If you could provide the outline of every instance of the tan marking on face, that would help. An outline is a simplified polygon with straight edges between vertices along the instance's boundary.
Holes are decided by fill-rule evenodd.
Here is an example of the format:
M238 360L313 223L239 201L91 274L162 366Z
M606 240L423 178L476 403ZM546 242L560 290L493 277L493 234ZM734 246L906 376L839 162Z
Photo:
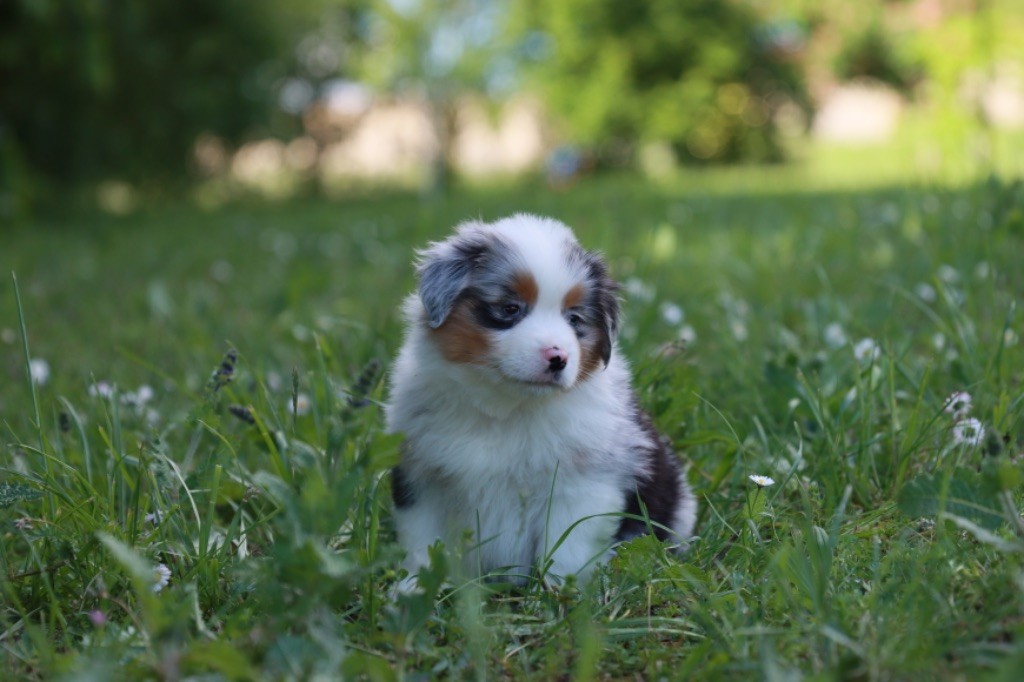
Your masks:
M529 306L536 305L538 294L538 286L535 279L531 273L527 272L519 272L514 275L511 284L511 288L520 299Z
M583 381L597 373L604 368L604 364L599 347L599 340L596 338L589 338L581 341L580 348L581 352L579 381ZM596 336L593 332L590 336Z
M585 290L583 284L576 284L567 292L563 298L562 307L563 310L568 310L577 306L583 302Z
M486 330L480 328L473 319L469 300L458 303L441 326L430 331L444 357L449 361L466 364L487 364L491 351L490 337Z

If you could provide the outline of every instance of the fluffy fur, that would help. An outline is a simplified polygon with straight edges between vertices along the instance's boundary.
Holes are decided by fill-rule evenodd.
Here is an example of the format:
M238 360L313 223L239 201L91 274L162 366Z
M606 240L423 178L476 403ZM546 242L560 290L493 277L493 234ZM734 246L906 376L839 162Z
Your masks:
M696 502L676 455L638 406L630 384L630 370L614 342L619 325L618 288L600 255L582 249L568 227L554 220L521 214L492 223L466 222L446 241L434 243L418 255L419 288L404 304L407 333L392 374L386 414L388 429L406 435L402 458L392 477L396 524L411 579L428 562L427 548L439 539L451 544L471 532L475 544L465 556L466 570L476 574L502 570L515 577L541 564L549 576L586 575L614 543L653 530L658 537L684 544L695 524Z

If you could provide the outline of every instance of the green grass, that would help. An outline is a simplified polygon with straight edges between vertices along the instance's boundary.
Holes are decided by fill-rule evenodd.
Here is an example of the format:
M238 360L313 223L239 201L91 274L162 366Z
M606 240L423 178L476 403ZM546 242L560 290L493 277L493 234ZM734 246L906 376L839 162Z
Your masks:
M624 178L592 179L561 193L534 187L464 190L431 202L404 195L377 195L337 202L241 203L206 212L184 205L154 207L126 217L76 216L4 228L0 286L0 550L2 675L44 679L168 678L211 673L208 679L409 678L707 678L1014 678L1024 664L1024 540L1019 512L1024 446L1024 333L1016 307L1024 295L1024 189L1010 182L840 190L790 173L748 169L691 176L655 186ZM438 553L426 594L394 600L387 595L398 571L385 471L396 459L399 441L382 433L383 377L401 338L396 305L412 286L411 251L467 217L495 218L521 209L553 215L574 226L583 243L606 251L617 278L628 283L623 348L633 361L641 400L692 463L691 478L702 500L698 539L682 559L647 541L635 541L591 584L551 591L540 584L494 594L475 582L446 587L445 557ZM953 391L968 391L986 434L979 445L957 444L944 402ZM49 380L31 386L19 319L23 315L29 357L49 363ZM856 359L853 346L869 337L880 352ZM170 569L169 585L154 593L157 563ZM748 477L769 474L777 483L759 490ZM667 303L681 307L684 320L666 320Z

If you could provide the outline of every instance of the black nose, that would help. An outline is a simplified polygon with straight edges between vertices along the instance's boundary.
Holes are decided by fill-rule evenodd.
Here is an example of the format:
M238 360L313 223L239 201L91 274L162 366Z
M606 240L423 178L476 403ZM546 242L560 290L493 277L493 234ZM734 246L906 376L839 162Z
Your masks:
M555 356L549 359L549 371L554 372L561 371L566 367L567 363L566 359L561 356Z

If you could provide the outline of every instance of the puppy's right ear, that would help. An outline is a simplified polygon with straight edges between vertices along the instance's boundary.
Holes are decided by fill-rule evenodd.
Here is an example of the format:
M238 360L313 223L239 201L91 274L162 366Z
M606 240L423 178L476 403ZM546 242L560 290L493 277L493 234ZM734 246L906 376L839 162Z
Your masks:
M456 235L443 242L436 242L418 253L417 271L419 278L418 293L427 315L428 322L431 328L437 328L443 324L452 310L458 297L470 284L474 269L490 248L492 239L478 228L483 224L470 224L461 227Z

